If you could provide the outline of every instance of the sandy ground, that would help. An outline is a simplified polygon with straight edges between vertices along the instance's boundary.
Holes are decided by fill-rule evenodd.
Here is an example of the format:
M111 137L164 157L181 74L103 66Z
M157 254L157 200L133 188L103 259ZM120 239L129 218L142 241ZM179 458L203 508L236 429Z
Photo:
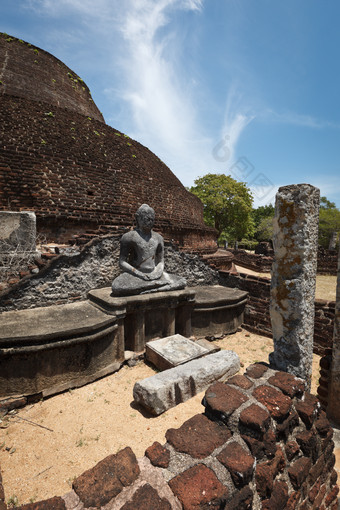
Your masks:
M134 382L154 374L154 370L142 362L132 368L125 366L119 371L94 383L53 397L22 409L2 420L0 431L0 462L7 501L12 500L21 504L67 493L70 489L73 479L108 455L117 452L126 446L131 446L137 457L143 456L145 449L155 441L165 444L165 433L168 428L178 428L186 420L195 414L204 411L201 402L203 393L157 417L152 417L134 406L132 395ZM216 342L222 348L235 350L240 357L242 365L241 372L250 364L257 361L268 361L268 355L272 350L272 340L243 330ZM314 356L312 390L315 394L317 385L319 356Z

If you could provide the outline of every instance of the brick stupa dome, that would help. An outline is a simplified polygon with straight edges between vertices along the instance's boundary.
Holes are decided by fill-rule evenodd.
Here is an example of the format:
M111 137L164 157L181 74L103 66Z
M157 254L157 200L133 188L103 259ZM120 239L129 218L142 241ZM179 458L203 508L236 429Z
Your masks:
M136 209L144 202L150 205L156 210L156 226L166 238L176 240L185 250L213 252L216 248L215 230L204 225L202 204L198 198L189 193L167 166L147 148L115 129L105 124L104 119L92 99L88 88L81 78L64 64L46 51L6 34L0 34L0 119L2 135L0 150L0 210L30 210L36 212L38 231L44 232L52 240L61 241L89 229L97 229L102 225L131 226Z

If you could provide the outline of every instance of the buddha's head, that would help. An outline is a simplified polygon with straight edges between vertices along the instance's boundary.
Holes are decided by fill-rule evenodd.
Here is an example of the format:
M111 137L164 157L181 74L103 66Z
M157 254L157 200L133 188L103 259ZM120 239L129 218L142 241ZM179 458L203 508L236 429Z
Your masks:
M154 224L155 218L155 211L151 207L146 204L144 204L140 206L140 207L137 211L135 216L136 218L137 226L140 230L145 231L150 231L152 228Z

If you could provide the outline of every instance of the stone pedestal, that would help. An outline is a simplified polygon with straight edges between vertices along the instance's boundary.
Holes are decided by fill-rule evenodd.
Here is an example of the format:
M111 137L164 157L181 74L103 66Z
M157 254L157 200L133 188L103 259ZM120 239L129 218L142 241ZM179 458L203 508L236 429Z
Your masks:
M196 297L191 319L191 325L192 335L198 338L211 337L220 337L224 335L236 332L237 328L241 326L243 322L244 311L247 300L248 292L217 285L215 286L208 286L196 287Z
M271 306L270 310L274 343L274 351L270 356L270 361L273 366L280 370L286 371L306 380L308 387L310 387L312 366L314 319L314 307L318 238L319 189L307 184L299 184L280 188L276 196L276 202L273 239L275 258L272 269L271 290Z
M120 334L124 336L125 350L139 352L144 350L146 342L153 339L166 337L178 333L186 337L191 335L191 313L195 297L195 289L187 289L174 291L153 293L141 295L122 297L112 297L110 288L91 290L88 295L90 301L107 313L122 318L121 326L123 330Z
M340 250L339 248L338 263L338 274L337 278L336 301L335 313L334 330L333 340L332 359L329 390L327 414L330 419L334 421L340 427L340 407L339 403L340 393Z

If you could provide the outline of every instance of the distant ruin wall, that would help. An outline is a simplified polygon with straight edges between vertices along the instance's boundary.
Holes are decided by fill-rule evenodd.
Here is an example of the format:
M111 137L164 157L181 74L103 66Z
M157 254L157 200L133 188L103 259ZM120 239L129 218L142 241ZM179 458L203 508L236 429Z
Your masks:
M272 337L271 323L269 310L270 290L270 280L268 279L242 273L235 275L221 271L220 274L220 284L230 287L235 287L249 292L248 302L245 309L244 320L244 327L257 334ZM321 355L325 354L326 349L332 347L335 310L335 302L317 299L315 302L314 344L314 353Z
M34 308L58 304L68 303L87 298L87 292L91 289L111 286L113 280L120 272L118 265L119 253L119 235L95 239L87 245L80 251L70 251L69 255L61 255L53 259L37 274L28 275L8 290L0 293L0 311L18 310L28 308ZM170 245L166 245L165 250L165 270L186 278L188 286L205 285L218 284L218 273L209 267L197 255L182 253Z

